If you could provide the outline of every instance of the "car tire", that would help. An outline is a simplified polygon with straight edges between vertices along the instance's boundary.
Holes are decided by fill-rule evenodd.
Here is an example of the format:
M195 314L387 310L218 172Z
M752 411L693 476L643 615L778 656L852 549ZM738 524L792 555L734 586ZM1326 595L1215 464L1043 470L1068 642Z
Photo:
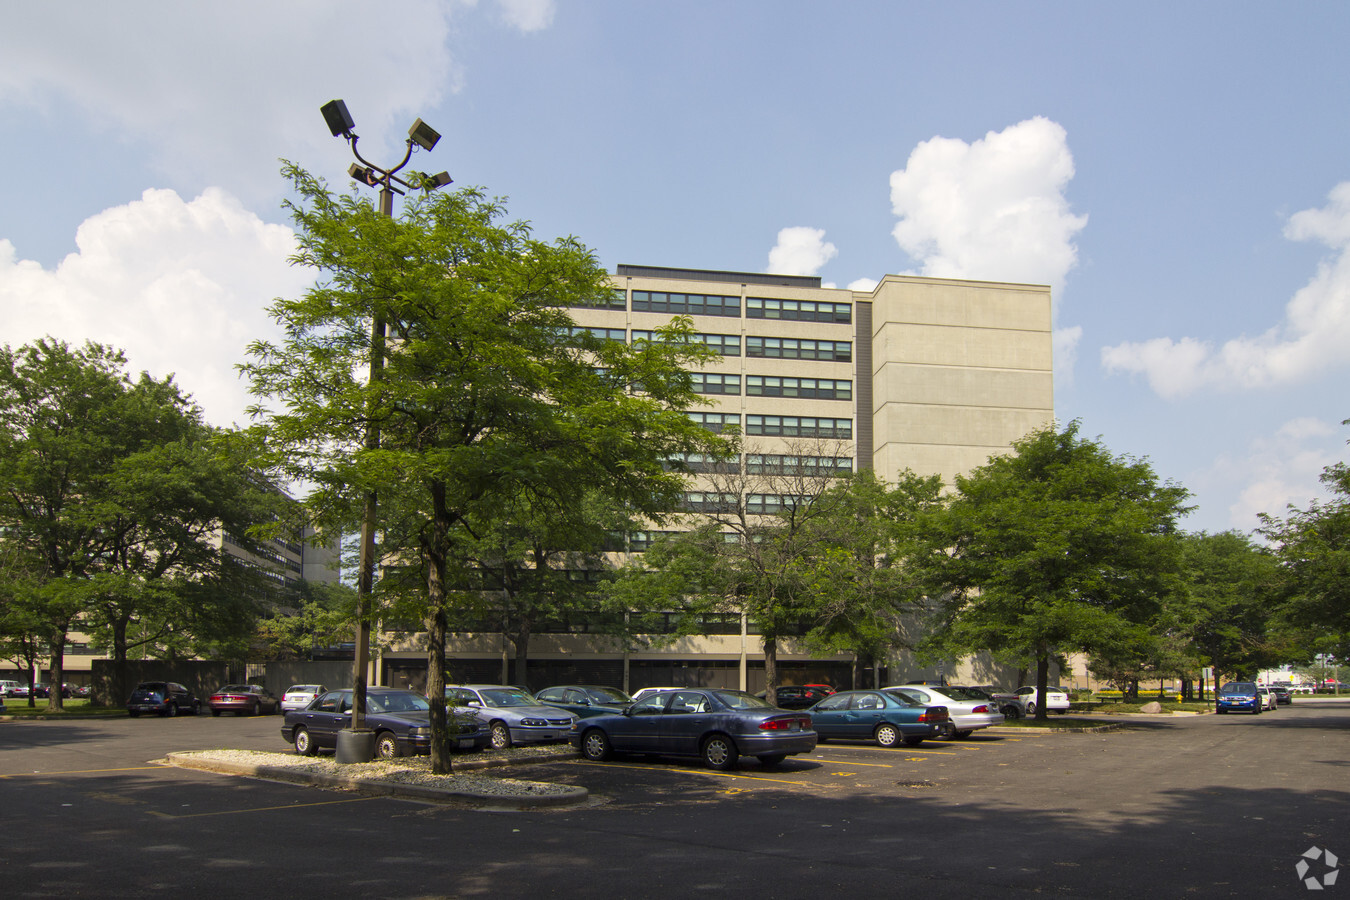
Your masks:
M890 748L895 746L901 741L902 737L900 730L894 724L882 722L878 725L874 731L874 738L880 747Z
M1034 716L1037 708L1035 701L1029 701L1025 704L1026 714L1029 717Z
M375 754L377 759L389 760L398 758L402 755L396 738L392 733L387 731L378 733L376 741Z
M1022 718L1022 712L1019 706L1013 704L1009 704L1000 710L1007 720L1017 720Z
M1224 709L1221 708L1216 710L1216 714L1226 714L1228 710Z
M176 703L170 703L166 708L163 715L167 717L176 717L178 714L178 708Z
M304 727L297 727L293 734L293 744L298 755L303 756L313 756L316 751L312 738Z
M787 754L778 753L776 754L764 754L757 757L758 760L763 768L770 769L778 767L786 758Z
M129 710L128 713L129 717L134 718L139 717L139 711L133 710Z
M194 716L198 715L200 711L200 701L194 700L190 708L190 714Z
M935 738L940 740L949 741L954 739L956 731L952 723L948 722L939 727L939 731Z
M915 747L921 745L924 739L922 736L910 736L903 739L904 746Z
M219 717L221 714L221 710L213 707L211 710L212 717Z
M497 721L490 724L491 743L492 749L509 749L512 745L512 741L509 727L503 722Z
M704 740L701 749L701 755L706 765L714 770L723 771L734 769L737 764L739 753L733 740L727 736L719 733L711 735Z
M583 757L588 760L597 762L609 760L612 756L612 747L606 734L598 728L592 728L584 733L581 740L581 752Z
M963 740L969 738L973 734L973 730L958 730L954 732L954 737L959 740Z

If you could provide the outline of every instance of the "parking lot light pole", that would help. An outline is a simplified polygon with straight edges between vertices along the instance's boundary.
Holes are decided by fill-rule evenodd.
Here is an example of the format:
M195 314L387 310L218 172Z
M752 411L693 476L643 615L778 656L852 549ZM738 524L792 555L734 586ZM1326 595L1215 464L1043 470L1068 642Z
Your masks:
M369 650L376 561L375 534L377 527L378 493L373 488L366 490L362 518L357 589L358 601L354 672L350 729L339 734L337 762L366 762L374 755L374 734L365 729L366 693L370 655ZM356 181L379 189L379 207L381 214L393 218L393 195L417 188L435 189L453 182L447 171L430 176L409 172L410 181L396 175L408 164L416 148L431 151L441 136L418 117L410 129L403 160L389 168L380 167L363 158L357 148L358 138L354 131L354 123L343 100L335 99L320 108L333 136L347 140L356 161L347 172ZM376 307L372 312L368 384L373 385L382 378L386 332L384 312ZM380 430L375 415L370 415L366 424L362 447L367 450L379 450Z

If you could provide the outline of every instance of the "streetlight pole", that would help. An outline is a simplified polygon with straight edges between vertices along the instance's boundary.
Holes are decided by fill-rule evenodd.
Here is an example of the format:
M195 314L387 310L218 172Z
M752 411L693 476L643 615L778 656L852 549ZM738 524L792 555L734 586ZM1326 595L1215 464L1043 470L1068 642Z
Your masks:
M338 763L370 761L374 753L374 734L365 729L366 693L370 655L370 637L376 562L375 532L377 528L378 498L376 489L366 490L362 518L357 588L358 604L350 730L339 733L336 758ZM354 180L379 189L380 213L393 218L393 196L415 188L434 189L450 184L452 180L446 171L430 176L410 171L408 181L395 175L408 164L416 146L431 151L441 136L418 117L409 130L406 152L399 163L389 168L376 166L363 158L357 148L358 137L354 132L354 123L343 100L335 98L320 109L333 135L344 137L357 161L350 166L348 172ZM373 386L382 379L387 324L382 309L375 307L372 312L369 364L369 384ZM367 420L363 442L365 450L378 450L380 446L380 426L373 413Z

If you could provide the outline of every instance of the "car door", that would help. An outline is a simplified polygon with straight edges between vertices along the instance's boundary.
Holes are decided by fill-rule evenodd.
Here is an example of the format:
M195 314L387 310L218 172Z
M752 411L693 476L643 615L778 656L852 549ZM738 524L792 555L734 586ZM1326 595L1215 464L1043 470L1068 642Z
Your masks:
M712 702L705 693L697 691L677 691L671 695L664 714L660 719L660 751L677 755L695 755L699 752L701 737L712 728L715 714Z
M810 708L809 712L814 728L820 736L831 738L845 738L849 736L847 714L852 696L852 693L839 693L823 699Z
M634 703L626 714L603 718L604 727L609 737L612 748L617 751L646 752L661 752L661 723L670 694L655 692Z
M302 726L308 729L315 747L336 747L336 733L349 722L351 706L351 691L334 691L323 695L318 702L312 704L304 710L295 713L298 719L296 726Z
M871 736L885 709L885 703L882 697L872 692L856 693L846 714L848 732L850 737L864 739Z

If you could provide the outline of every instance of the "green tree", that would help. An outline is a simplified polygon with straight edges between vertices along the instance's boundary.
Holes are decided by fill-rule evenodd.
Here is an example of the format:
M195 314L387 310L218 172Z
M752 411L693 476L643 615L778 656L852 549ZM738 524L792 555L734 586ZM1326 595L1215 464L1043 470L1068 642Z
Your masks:
M117 663L125 665L128 629L134 622L159 638L172 633L208 640L220 637L221 607L236 602L242 573L226 564L217 535L221 531L240 535L267 513L258 490L239 466L239 459L219 454L225 439L201 422L200 413L169 378L157 380L144 373L134 380L125 373L126 358L119 352L92 342L79 349L45 338L33 344L0 350L0 530L32 564L29 603L51 655L51 683L61 685L66 637L75 625L105 639ZM51 692L51 708L61 707L60 690Z
M911 560L928 577L936 616L928 649L949 654L987 650L1007 662L1035 660L1038 697L1047 686L1049 662L1055 655L1073 651L1092 651L1129 641L1157 612L1158 598L1173 589L1178 569L1177 518L1185 511L1186 489L1160 482L1147 462L1111 455L1103 445L1080 436L1077 420L1060 431L1051 425L1014 443L1012 452L957 478L951 503L924 517L924 552ZM1045 717L1045 703L1039 702L1036 716Z
M299 234L295 263L315 269L320 281L299 299L275 301L271 312L287 331L283 344L254 343L244 370L257 397L278 400L275 410L258 405L264 461L287 476L314 486L305 504L322 530L350 527L367 492L378 495L385 534L382 556L391 563L416 566L426 580L421 616L427 632L433 771L448 772L450 757L443 693L447 631L473 523L494 521L521 495L539 510L567 503L573 484L605 485L605 494L641 513L658 515L673 505L683 478L664 469L663 460L679 453L704 451L716 442L684 412L697 401L686 368L708 358L687 320L676 320L655 339L629 345L576 331L567 308L601 304L612 292L608 276L585 247L573 239L538 242L524 223L502 225L503 207L473 188L412 199L398 217L381 216L366 200L331 194L324 183L294 166L286 167L299 201L288 205ZM372 316L389 324L381 377L367 379ZM378 450L362 446L366 426L376 425L382 437Z

